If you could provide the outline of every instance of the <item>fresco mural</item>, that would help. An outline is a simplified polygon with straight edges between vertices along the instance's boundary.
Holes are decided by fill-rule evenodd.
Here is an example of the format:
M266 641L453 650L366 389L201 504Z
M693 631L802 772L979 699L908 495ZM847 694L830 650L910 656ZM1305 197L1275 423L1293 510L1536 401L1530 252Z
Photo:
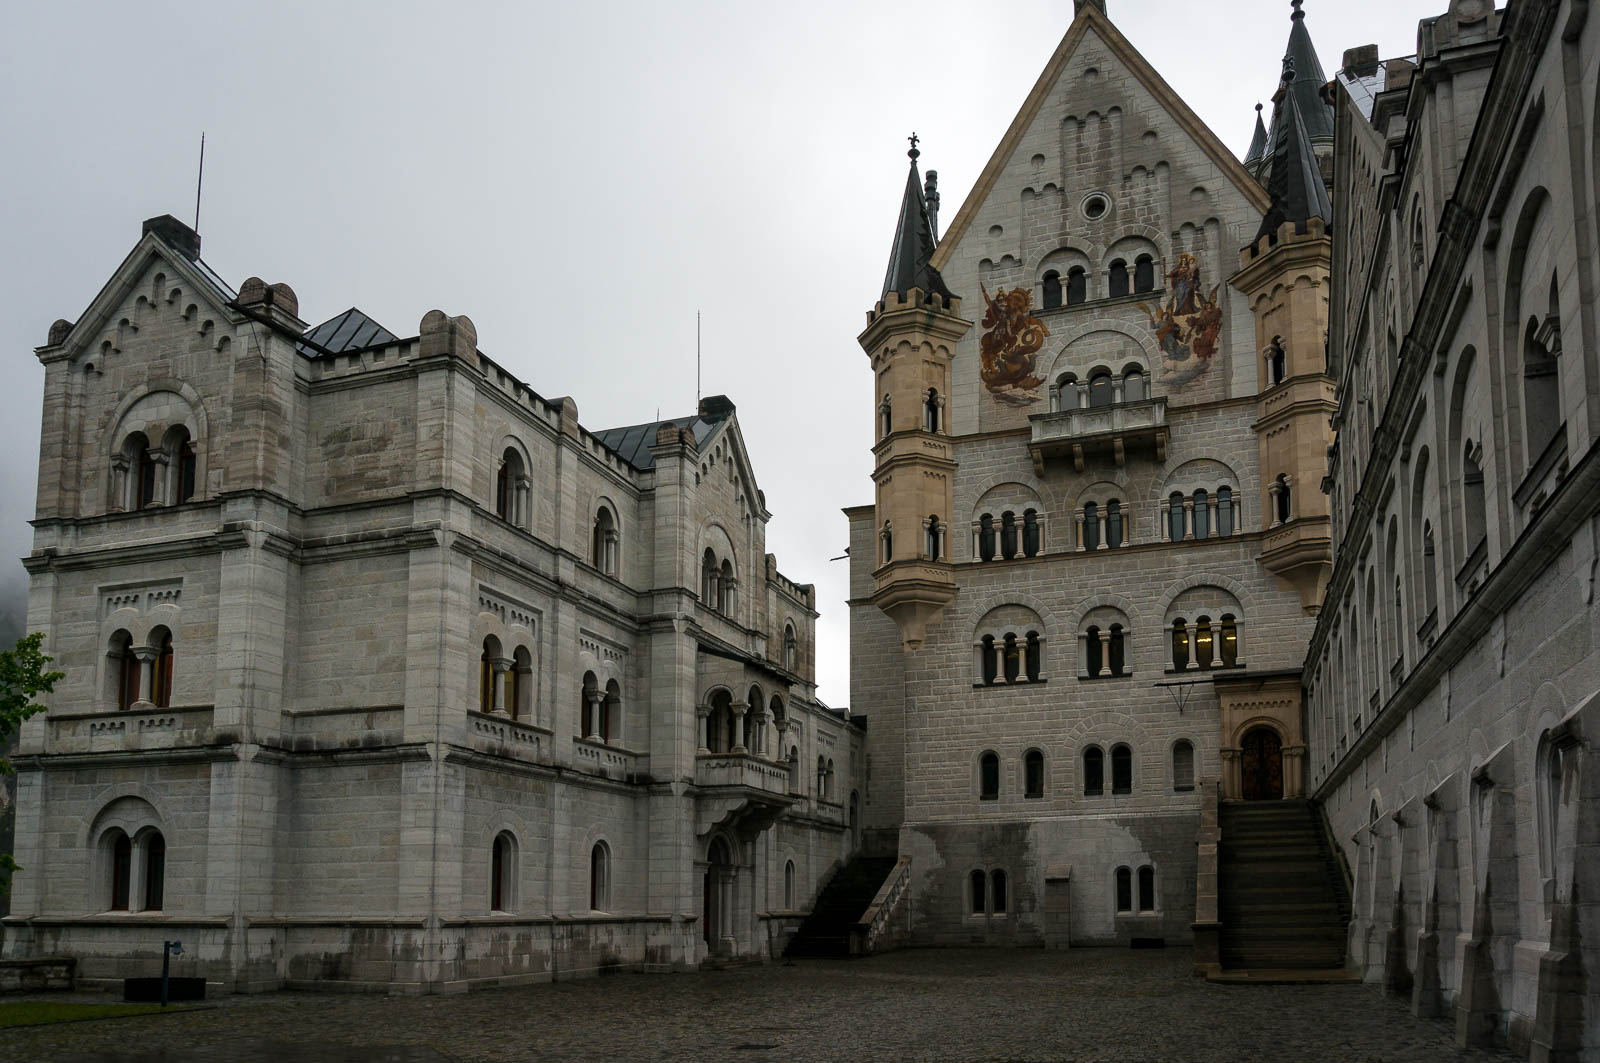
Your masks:
M996 400L1014 407L1024 407L1040 400L1039 388L1045 382L1036 375L1036 357L1049 334L1048 328L1031 314L1032 289L1018 287L1008 291L1000 290L992 295L979 283L986 305L980 348L982 381Z
M1199 264L1192 254L1182 253L1175 268L1166 274L1169 296L1165 304L1153 309L1145 303L1137 304L1147 315L1163 356L1162 381L1172 386L1180 387L1204 375L1212 364L1222 323L1222 312L1217 300L1219 286L1213 286L1208 294L1202 290Z

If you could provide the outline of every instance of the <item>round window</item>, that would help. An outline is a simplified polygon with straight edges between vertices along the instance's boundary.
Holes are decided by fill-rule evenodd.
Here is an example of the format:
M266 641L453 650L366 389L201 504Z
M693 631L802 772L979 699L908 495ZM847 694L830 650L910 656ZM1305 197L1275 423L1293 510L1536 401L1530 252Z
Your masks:
M1093 193L1083 200L1082 210L1085 216L1091 220L1100 218L1106 214L1110 206L1108 198L1103 193Z

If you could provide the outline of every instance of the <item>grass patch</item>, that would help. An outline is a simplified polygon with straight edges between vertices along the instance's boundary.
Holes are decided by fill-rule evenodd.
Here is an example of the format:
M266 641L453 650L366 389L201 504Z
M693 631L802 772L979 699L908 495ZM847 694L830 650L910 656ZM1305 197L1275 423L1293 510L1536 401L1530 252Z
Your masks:
M0 1002L0 1028L131 1016L151 1013L193 1010L187 1007L169 1006L164 1009L158 1004L88 1004L41 1001Z

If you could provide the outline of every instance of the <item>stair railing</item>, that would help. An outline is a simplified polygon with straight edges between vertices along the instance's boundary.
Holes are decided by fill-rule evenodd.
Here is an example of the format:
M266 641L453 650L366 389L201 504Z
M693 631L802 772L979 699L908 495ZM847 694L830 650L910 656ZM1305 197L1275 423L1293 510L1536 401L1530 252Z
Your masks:
M851 953L864 955L885 950L897 943L894 933L896 916L903 910L909 921L909 893L911 856L900 856L869 906L853 928L851 936Z
M1219 867L1221 834L1219 806L1220 802L1221 780L1215 776L1200 780L1201 812L1197 845L1195 922L1191 925L1194 938L1194 975L1201 977L1221 969L1221 932L1219 884Z

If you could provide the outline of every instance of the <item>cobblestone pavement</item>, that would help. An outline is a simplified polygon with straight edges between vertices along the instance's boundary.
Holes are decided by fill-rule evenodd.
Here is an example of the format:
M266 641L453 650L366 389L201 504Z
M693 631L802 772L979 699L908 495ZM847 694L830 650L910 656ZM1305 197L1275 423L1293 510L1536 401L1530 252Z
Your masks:
M0 1059L81 1063L266 1063L462 1063L533 1060L1050 1060L1313 1061L1317 1063L1515 1060L1514 1055L1455 1051L1446 1023L1412 1019L1403 1002L1364 986L1218 986L1191 977L1189 951L1083 950L1063 952L992 950L910 950L857 961L815 960L702 974L620 976L443 997L401 998L293 993L228 998L220 1007L190 1013L0 1031Z

